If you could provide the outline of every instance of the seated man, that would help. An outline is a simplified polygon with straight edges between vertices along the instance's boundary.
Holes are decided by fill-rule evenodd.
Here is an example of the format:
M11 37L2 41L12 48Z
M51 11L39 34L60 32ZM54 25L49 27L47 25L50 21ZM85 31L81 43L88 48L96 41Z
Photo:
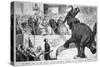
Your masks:
M22 45L18 45L18 47L16 47L16 61L28 61L27 53L24 51L24 46Z
M38 46L35 52L36 56L35 60L36 59L38 61L44 60L43 59L44 55L43 57L43 51L41 47L42 46Z

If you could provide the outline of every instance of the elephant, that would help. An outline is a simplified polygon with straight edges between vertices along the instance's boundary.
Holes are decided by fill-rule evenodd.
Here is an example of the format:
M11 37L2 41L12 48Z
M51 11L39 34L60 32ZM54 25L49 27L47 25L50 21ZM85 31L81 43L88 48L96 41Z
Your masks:
M80 21L77 21L77 19L75 17L79 11L77 12L78 11L74 12L73 11L78 10L78 7L74 9L72 8L73 9L68 13L67 13L66 17L63 23L65 23L65 20L67 20L67 23L71 30L72 34L71 33L71 38L65 42L62 46L58 47L58 49L56 51L56 56L58 56L60 52L64 50L69 48L70 43L75 43L75 45L78 51L78 55L77 55L73 58L86 58L85 51L85 47L88 47L93 54L97 53L96 52L96 43L95 39L97 24L96 26L96 22L93 29L93 31L91 30L89 26L84 23L80 23ZM73 13L70 12L72 11ZM72 14L69 14L70 13Z

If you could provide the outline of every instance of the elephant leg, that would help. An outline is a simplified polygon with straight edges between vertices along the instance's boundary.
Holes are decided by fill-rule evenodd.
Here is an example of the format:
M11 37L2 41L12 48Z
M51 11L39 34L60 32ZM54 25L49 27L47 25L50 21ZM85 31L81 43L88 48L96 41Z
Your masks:
M97 50L96 49L96 41L93 41L91 47L91 49L90 49L93 54L95 54Z
M74 59L76 59L80 58L80 54L81 52L80 47L80 43L77 43L76 45L77 51L77 55L74 56Z
M60 55L58 54L60 53L64 50L66 49L63 45L59 47L56 51L56 56Z
M66 48L69 48L69 44L73 42L76 42L74 38L75 37L71 37L70 39L65 42L63 46Z
M84 51L85 48L81 47L80 46L80 50L78 47L78 55L74 56L74 59L85 58L86 58Z
M85 50L85 46L81 46L80 49L80 58L86 58L85 53L84 54Z
M74 38L71 37L71 38L64 43L64 45L60 46L56 51L56 56L58 56L60 52L61 52L66 49L69 48L69 44L72 42L75 42Z
M86 58L85 53L84 54L85 50L86 42L88 37L87 36L83 36L85 37L82 37L80 44L80 57L82 58Z
M86 44L88 45L87 46L90 50L92 53L93 54L95 54L97 50L96 49L96 42L95 41L91 43Z
M82 58L86 58L85 53L84 54L85 48L84 43L80 43L79 45L79 42L76 46L78 51L78 53L75 57L74 55L74 59Z
M77 46L77 50L78 52L77 57L80 57L81 49L80 51L80 46Z

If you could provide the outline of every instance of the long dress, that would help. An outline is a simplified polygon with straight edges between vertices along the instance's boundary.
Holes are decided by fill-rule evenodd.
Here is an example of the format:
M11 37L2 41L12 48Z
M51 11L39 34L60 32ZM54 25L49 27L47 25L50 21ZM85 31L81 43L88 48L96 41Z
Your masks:
M45 46L45 53L50 51L50 47L48 43L46 41ZM50 54L48 53L44 55L44 59L46 60L50 60Z

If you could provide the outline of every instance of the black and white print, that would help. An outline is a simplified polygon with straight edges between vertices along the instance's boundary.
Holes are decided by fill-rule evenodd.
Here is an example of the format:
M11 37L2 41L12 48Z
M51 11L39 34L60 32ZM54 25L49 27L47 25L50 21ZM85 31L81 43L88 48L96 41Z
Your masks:
M25 2L15 2L14 9L15 20L16 26L16 62L35 61L61 60L64 61L62 60L80 59L92 58L96 59L97 57L97 43L96 45L97 37L97 7L91 6L84 6L74 5L70 5L64 4L66 5L52 4L39 3Z

